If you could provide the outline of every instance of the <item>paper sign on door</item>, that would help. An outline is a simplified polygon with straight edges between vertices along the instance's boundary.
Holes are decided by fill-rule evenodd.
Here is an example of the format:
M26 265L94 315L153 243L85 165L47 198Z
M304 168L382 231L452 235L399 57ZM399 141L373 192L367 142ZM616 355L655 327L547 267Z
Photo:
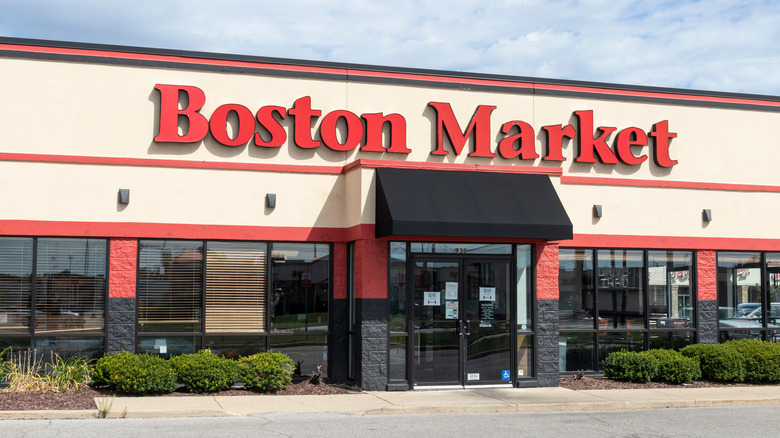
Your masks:
M495 287L481 287L479 288L480 294L480 301L495 301L496 299Z
M446 307L446 311L445 315L446 319L457 319L458 317L458 301L446 301L445 303Z
M457 282L446 282L445 297L446 300L457 300L458 298L458 289L459 283Z
M441 293L439 292L424 292L424 301L423 305L426 306L439 306L440 304L440 299Z

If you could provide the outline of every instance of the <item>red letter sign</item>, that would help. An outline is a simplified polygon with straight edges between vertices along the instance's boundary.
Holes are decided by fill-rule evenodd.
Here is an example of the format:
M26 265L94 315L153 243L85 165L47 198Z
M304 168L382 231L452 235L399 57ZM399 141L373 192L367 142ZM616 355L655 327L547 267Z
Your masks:
M521 160L528 159L535 159L539 157L535 150L534 130L528 123L521 121L511 121L503 124L501 131L504 134L509 134L514 126L518 127L518 133L513 135L508 136L501 140L499 144L498 151L501 156L505 158L513 158L519 156ZM519 147L515 149L514 144L519 142Z
M618 135L616 141L616 147L619 159L624 163L630 165L638 165L647 160L647 156L643 154L639 156L632 155L632 146L643 146L647 145L647 136L644 131L635 127L623 129Z
M474 131L475 143L474 151L467 155L477 157L486 157L491 158L497 156L490 151L490 115L497 106L479 105L466 130L462 132L449 103L429 102L429 105L435 109L437 114L437 133L436 135L437 147L431 154L438 155L446 155L449 153L443 149L443 138L446 134L456 154L460 154L466 141Z
M218 107L212 114L209 124L213 138L223 145L230 146L239 146L247 144L252 138L255 132L255 121L252 112L247 108L241 105L235 104L225 104ZM235 138L231 139L227 132L227 118L230 112L234 112L238 118L238 127L236 130Z
M599 127L601 134L597 137L593 137L594 132L593 125L593 110L587 111L575 111L574 113L578 119L579 131L579 144L577 157L575 159L576 162L594 163L597 161L595 155L598 155L600 162L607 164L617 164L618 160L607 144L605 139L617 129L614 127Z
M337 110L329 113L323 118L320 128L320 133L322 140L328 148L338 151L348 151L353 149L358 146L362 139L363 135L363 127L362 122L358 116L351 112L344 110ZM345 119L347 133L343 144L339 142L336 133L336 126L340 118Z
M160 106L159 133L154 139L159 142L192 143L201 141L208 133L208 120L198 112L205 103L205 94L198 87L155 84L155 88L160 91ZM184 116L188 121L189 128L184 135L179 135L178 130L179 116ZM184 92L187 97L188 104L186 108L179 110L179 92Z
M303 148L315 148L322 144L318 141L314 141L311 136L311 125L313 117L317 117L321 115L321 110L311 110L311 97L307 96L296 100L292 108L288 110L288 114L294 117L294 141L297 146Z
M655 124L650 134L654 139L654 146L653 157L656 164L662 167L670 167L675 165L679 162L676 160L672 160L669 155L670 139L677 137L676 133L669 132L668 125L668 121L664 120Z

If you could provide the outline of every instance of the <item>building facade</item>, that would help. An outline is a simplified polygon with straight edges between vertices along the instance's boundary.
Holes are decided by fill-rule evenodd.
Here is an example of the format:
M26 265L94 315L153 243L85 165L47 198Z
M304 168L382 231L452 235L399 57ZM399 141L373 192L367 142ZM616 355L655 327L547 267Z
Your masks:
M93 356L125 350L169 356L207 348L230 357L271 349L289 354L305 374L319 369L333 381L351 382L370 390L405 390L423 386L480 385L557 386L559 377L573 371L598 372L600 360L615 349L677 348L691 343L740 338L775 340L780 316L780 234L771 207L780 199L779 150L780 98L776 97L262 58L232 55L1 38L0 55L0 345Z

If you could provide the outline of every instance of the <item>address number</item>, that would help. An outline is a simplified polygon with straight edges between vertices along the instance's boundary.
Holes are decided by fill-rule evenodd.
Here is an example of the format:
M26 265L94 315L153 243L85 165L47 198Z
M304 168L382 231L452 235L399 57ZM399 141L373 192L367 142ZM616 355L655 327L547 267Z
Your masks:
M454 252L457 254L466 254L467 252L467 248L455 248Z

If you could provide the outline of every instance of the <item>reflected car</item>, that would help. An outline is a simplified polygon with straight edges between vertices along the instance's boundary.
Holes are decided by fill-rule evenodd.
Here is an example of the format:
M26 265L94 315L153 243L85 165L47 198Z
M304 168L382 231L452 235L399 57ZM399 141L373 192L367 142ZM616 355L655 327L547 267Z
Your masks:
M761 330L763 326L760 320L753 318L747 318L740 315L740 311L731 307L719 307L718 311L719 319L719 330L729 330L728 338L739 339L743 338L752 339L761 339Z
M740 317L748 317L748 315L752 314L756 309L760 309L761 305L760 303L742 303L737 305L737 312Z

